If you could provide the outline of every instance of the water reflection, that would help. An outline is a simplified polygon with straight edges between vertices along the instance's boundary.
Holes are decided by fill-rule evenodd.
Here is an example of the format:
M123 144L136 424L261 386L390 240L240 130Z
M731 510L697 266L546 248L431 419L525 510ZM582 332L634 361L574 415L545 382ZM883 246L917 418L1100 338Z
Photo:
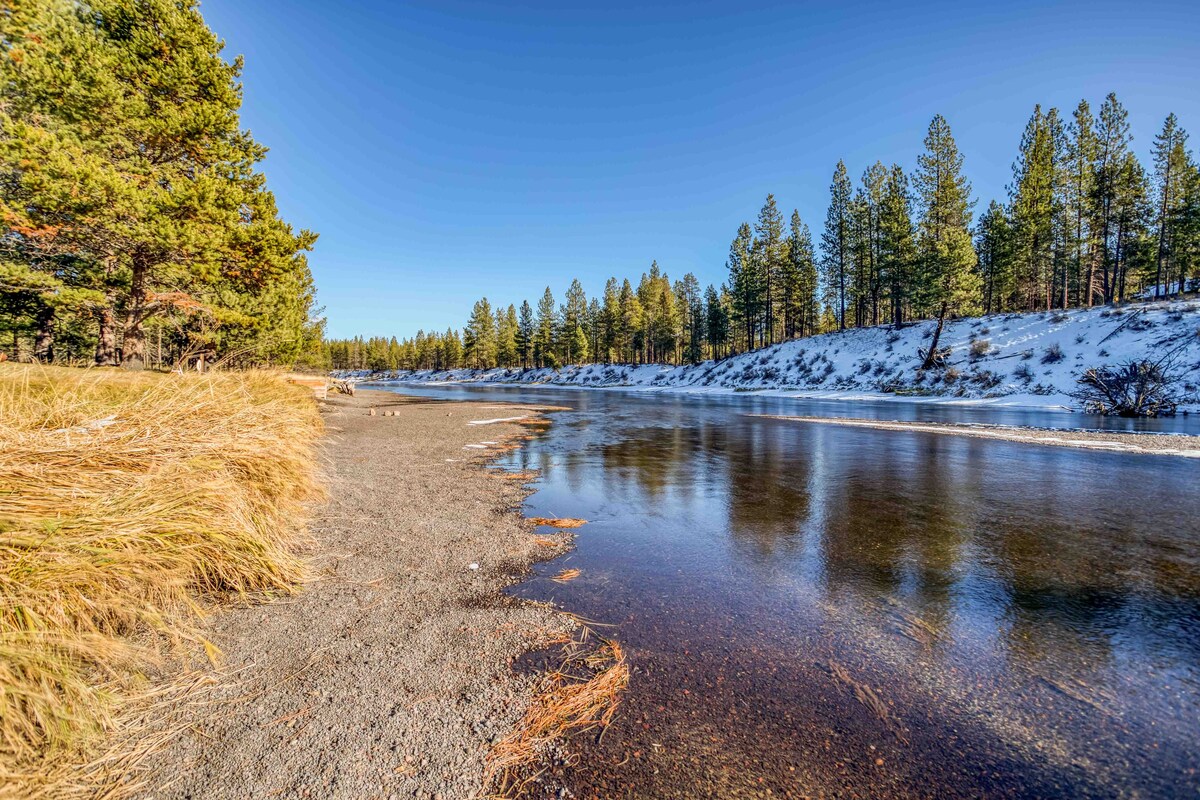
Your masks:
M578 392L536 397L577 407L512 458L514 466L544 470L530 514L588 517L569 562L584 574L567 586L534 579L516 590L525 596L553 600L586 617L611 623L633 659L634 673L627 709L601 743L580 741L581 768L556 776L580 797L949 796L1184 796L1200 792L1200 761L1193 740L1200 721L1200 463L1186 459L1123 455L917 433L800 424L744 416L744 411L814 412L764 398L698 400Z

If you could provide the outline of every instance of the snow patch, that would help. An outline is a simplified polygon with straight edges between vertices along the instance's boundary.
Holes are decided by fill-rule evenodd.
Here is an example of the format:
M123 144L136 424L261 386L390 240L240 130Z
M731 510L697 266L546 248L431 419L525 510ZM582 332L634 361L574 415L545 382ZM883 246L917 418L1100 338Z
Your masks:
M717 361L682 366L593 364L553 368L335 373L341 379L438 385L457 383L517 384L706 393L761 391L774 395L820 399L859 399L1016 406L1071 410L1079 407L1074 397L1078 379L1086 369L1133 360L1156 360L1173 350L1182 380L1182 408L1200 410L1200 302L1164 301L1061 311L993 315L947 321L940 344L951 349L947 370L920 371L919 347L928 347L936 322L927 320L898 328L888 325L848 330L794 340Z

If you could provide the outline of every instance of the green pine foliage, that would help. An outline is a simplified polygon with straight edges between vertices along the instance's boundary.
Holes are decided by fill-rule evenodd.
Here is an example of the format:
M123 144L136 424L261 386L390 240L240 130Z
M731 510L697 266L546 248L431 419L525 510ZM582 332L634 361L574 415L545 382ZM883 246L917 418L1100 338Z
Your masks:
M823 299L826 306L832 310L839 330L845 330L847 326L846 312L851 284L853 222L852 217L852 187L844 162L839 160L830 187L830 202L821 241L823 254L822 262L824 287Z
M26 0L0 9L0 220L0 326L10 358L131 367L212 361L245 365L292 362L319 356L320 329L306 256L317 236L284 223L259 168L267 150L239 126L241 58L225 59L222 42L205 25L196 3L176 0Z

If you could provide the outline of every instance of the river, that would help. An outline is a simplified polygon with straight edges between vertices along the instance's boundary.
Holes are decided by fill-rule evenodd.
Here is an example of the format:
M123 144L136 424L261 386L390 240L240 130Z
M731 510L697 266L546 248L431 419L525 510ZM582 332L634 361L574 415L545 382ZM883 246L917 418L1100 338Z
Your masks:
M632 669L631 687L614 724L599 741L593 732L571 743L573 768L552 770L544 779L579 798L824 797L1196 797L1200 780L1200 459L1121 454L932 434L795 423L750 414L783 414L1068 427L1130 427L1196 433L1200 418L1132 423L1063 413L930 404L814 402L749 394L714 396L539 388L386 386L412 395L568 405L550 428L499 463L542 472L526 514L586 518L574 548L512 591L522 597L552 601L622 642ZM581 569L580 578L562 585L548 579L566 566Z

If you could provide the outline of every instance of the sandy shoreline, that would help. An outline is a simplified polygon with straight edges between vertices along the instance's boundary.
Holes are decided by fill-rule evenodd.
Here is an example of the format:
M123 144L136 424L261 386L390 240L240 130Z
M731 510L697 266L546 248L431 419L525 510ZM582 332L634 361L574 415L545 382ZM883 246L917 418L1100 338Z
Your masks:
M512 660L571 628L571 618L548 607L506 599L499 591L524 576L532 563L561 553L562 547L549 547L516 512L528 491L518 480L500 480L481 465L527 429L515 417L536 415L532 407L431 401L363 390L355 398L332 398L324 416L328 429L323 451L331 499L313 523L313 581L294 597L214 614L207 634L225 655L216 684L174 713L173 725L194 717L187 730L150 759L151 778L140 797L154 798L318 797L323 798L469 798L482 793L486 753L491 745L513 730L530 700L532 680L512 673Z
M1031 444L1102 450L1121 453L1163 455L1200 458L1200 438L1196 436L1078 430L1057 430L994 425L891 421L856 418L773 415L748 415L766 419L909 432L919 432L993 439Z

